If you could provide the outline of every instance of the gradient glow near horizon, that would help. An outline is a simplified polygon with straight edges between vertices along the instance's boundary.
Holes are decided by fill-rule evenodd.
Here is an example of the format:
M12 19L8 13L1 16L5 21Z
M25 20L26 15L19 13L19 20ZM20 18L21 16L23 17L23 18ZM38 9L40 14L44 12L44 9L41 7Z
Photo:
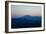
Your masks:
M41 6L33 6L21 5L11 5L11 15L12 17L17 16L22 16L26 15L35 16L41 16L41 10L42 10Z

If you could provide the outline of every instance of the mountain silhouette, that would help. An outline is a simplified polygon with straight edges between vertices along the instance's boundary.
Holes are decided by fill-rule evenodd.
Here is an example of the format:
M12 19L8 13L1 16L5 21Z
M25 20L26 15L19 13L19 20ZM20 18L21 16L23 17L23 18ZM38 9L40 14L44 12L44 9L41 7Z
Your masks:
M29 17L27 18L33 17L29 15L26 15L22 17Z
M24 15L27 16L31 16L29 15Z
M33 20L40 20L41 18L41 16L34 16L27 15L23 16L19 18L16 19L22 19Z
M12 25L11 23L12 27L13 28L23 28L34 27L41 27L41 16L34 16L26 15L19 18L13 18L11 19L12 21Z

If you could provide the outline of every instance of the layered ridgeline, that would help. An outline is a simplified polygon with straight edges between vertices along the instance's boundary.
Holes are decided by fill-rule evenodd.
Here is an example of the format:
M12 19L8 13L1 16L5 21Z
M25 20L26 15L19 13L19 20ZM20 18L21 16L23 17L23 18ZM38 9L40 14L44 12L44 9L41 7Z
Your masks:
M11 24L12 26L10 27L15 28L27 28L31 27L29 28L36 27L41 27L41 16L36 16L24 15L26 16L18 17L12 17L11 19L12 23Z

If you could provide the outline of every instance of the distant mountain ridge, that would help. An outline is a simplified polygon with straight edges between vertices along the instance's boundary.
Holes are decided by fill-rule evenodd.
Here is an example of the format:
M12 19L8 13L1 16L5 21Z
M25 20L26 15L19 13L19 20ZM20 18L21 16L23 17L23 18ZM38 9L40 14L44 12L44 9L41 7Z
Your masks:
M28 17L42 17L40 16L34 16L27 15L23 16L15 16L11 18L17 18L26 17L30 18Z
M41 16L34 16L26 15L18 18L14 18L10 19L12 20L12 28L22 28L33 27L41 27Z
M24 15L26 16L22 16L18 18L13 17L15 18L12 19L27 19L32 20L32 19L36 20L41 19L41 16L36 16Z

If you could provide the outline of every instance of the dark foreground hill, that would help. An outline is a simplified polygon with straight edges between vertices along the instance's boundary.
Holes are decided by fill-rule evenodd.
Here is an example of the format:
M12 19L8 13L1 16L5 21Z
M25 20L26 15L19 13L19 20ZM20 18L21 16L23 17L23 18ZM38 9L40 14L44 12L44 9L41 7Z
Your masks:
M41 27L41 16L31 16L27 15L19 18L14 18L10 19L12 20L12 25L11 23L12 27L13 28L26 28L31 27L29 28L36 27Z

